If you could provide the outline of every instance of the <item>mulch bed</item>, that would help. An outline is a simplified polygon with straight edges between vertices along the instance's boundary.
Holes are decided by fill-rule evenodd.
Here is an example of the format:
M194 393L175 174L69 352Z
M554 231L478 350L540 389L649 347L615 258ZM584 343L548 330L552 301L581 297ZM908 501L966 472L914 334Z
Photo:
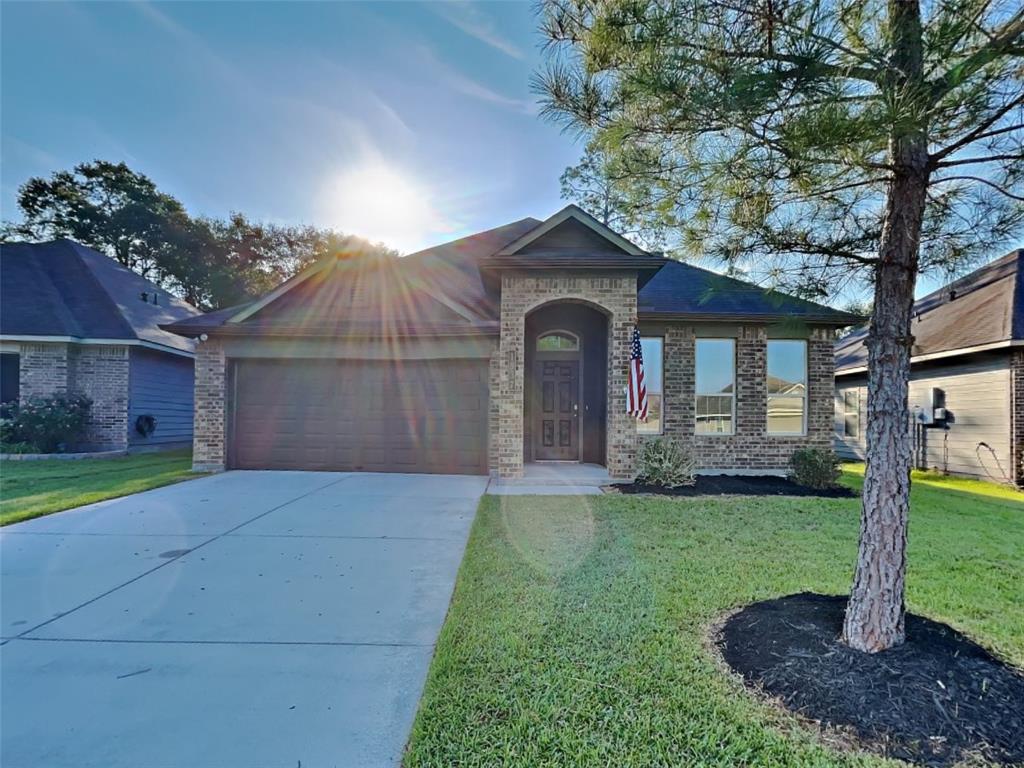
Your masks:
M786 478L768 475L756 476L699 475L694 485L672 488L635 482L614 484L610 487L623 494L650 494L674 496L732 495L761 496L781 495L811 497L850 498L859 496L856 492L846 487L819 490L800 485Z
M853 650L838 642L847 598L803 593L751 605L724 621L717 642L725 661L745 679L780 700L785 707L817 722L856 733L866 749L926 766L948 766L971 755L1002 764L1024 763L1024 674L993 657L989 652L946 625L907 614L905 644L873 655Z

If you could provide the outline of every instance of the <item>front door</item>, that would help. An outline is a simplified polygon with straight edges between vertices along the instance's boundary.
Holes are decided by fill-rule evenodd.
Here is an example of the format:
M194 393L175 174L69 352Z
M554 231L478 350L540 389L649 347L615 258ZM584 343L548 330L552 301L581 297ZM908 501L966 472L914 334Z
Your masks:
M536 376L536 400L534 434L535 445L534 458L540 460L567 460L574 461L579 459L579 360L550 360L538 359L535 364Z

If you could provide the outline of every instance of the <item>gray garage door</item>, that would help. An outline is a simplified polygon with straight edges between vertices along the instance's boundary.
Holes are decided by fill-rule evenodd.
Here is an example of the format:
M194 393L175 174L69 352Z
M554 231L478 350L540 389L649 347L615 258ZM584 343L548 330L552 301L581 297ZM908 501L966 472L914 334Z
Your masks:
M290 469L485 474L488 400L487 362L460 360L382 362L378 361L240 360L234 365L230 464L240 469Z

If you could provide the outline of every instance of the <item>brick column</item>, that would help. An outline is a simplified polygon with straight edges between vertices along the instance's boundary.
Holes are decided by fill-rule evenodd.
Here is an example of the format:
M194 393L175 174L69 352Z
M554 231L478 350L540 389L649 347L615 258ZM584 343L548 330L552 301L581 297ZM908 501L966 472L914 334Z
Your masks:
M223 471L226 466L226 359L222 343L214 338L197 344L195 362L193 471Z
M496 383L492 380L492 407L496 414L492 427L492 457L496 458L499 477L522 477L523 469L525 343L525 317L540 306L561 301L578 301L601 309L607 317L608 336L607 424L606 463L610 474L618 479L631 477L635 466L637 443L635 423L626 413L625 387L627 382L632 329L637 320L637 276L630 272L608 274L586 273L531 273L503 274L501 294L501 324Z
M69 357L69 391L87 396L92 402L90 421L86 436L86 442L89 447L104 450L126 450L128 446L128 425L130 364L129 348L125 346L81 345Z
M47 397L59 394L67 394L69 390L69 345L65 343L22 343L20 347L19 366L19 398L22 403L34 397Z

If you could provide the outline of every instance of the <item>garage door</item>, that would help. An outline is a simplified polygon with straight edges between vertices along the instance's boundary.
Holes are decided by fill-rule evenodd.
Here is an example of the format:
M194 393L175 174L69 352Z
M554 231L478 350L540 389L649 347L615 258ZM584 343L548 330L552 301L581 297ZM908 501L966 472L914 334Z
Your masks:
M230 465L244 469L289 469L486 474L488 390L487 361L463 360L382 362L378 361L299 361L239 360L234 365Z

